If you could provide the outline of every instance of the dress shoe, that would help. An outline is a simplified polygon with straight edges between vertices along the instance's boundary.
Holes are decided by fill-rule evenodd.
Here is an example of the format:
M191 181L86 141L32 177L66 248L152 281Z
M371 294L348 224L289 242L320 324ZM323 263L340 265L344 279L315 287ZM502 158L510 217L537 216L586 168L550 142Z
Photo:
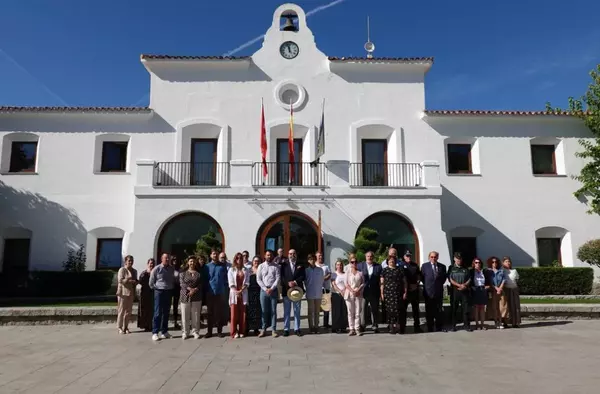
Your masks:
M284 337L288 337L289 336L289 332L288 330L284 330L283 335Z
M295 330L294 332L296 336L301 337L302 335L301 331L299 330Z

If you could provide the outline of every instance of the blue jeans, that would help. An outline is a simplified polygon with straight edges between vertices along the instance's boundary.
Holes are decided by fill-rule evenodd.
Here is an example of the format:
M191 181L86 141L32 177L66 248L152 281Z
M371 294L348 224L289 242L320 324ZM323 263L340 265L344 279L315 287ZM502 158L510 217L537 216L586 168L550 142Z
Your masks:
M289 332L290 325L291 307L293 304L294 322L294 330L299 332L300 328L300 319L301 301L293 302L287 297L283 297L284 315L284 330Z
M152 331L153 334L158 334L159 332L165 334L168 332L168 322L171 303L172 295L172 290L162 290L154 289L154 309Z
M277 317L278 289L273 290L269 296L265 291L261 289L260 296L260 302L262 310L262 329L266 330L270 324L273 331L277 330L276 329Z

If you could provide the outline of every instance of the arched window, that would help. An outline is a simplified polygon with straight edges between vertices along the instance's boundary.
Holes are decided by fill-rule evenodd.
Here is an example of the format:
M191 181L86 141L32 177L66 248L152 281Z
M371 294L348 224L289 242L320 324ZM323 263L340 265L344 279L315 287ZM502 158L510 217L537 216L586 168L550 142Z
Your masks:
M362 228L368 228L378 231L377 241L380 243L382 248L388 248L392 246L398 250L399 256L403 255L407 250L413 254L413 258L417 263L419 259L419 249L418 240L414 229L411 223L399 214L388 212L378 212L365 219L360 225L357 230L357 236Z
M220 225L210 216L200 212L187 212L178 215L170 219L163 227L159 235L157 248L158 256L163 253L168 253L176 257L178 261L182 261L189 255L195 252L197 243L201 238L205 240L208 247L223 250L225 245L224 235Z
M570 232L564 228L560 227L543 227L535 231L537 251L537 264L539 267L546 266L573 266L571 240Z

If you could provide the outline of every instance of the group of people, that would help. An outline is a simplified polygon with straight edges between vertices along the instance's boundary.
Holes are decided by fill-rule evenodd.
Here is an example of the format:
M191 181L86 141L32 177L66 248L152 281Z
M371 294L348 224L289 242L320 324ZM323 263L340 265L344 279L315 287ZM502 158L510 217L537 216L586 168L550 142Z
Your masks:
M133 256L126 256L123 267L118 271L118 332L127 334L136 287L139 287L138 327L151 333L154 341L169 338L168 325L171 308L176 329L182 329L182 338L200 338L202 305L207 307L206 338L212 337L215 329L218 336L223 337L223 327L230 323L231 338L242 338L252 333L263 338L270 329L270 335L277 338L277 304L281 298L283 305L283 336L302 335L300 327L301 299L307 300L309 333L315 334L320 332L320 312L323 308L323 327L337 333L347 333L351 336L362 335L369 324L376 334L381 323L387 323L391 334L406 333L408 304L412 307L415 333L421 332L419 307L421 282L428 331L446 331L443 306L444 288L447 282L451 308L451 330L455 332L460 313L465 330L472 331L470 323L474 319L477 329L486 329L485 320L493 320L496 328L504 328L510 323L517 328L521 322L517 272L507 256L502 261L494 256L487 261L490 268L484 269L482 259L474 258L471 268L464 265L460 253L454 253L454 263L448 267L438 262L439 254L433 250L428 257L429 261L419 267L408 250L399 261L396 249L390 247L386 260L377 264L373 251L366 253L365 262L359 262L354 254L350 254L347 265L338 259L332 272L319 252L307 257L307 264L300 263L295 249L290 249L285 257L284 250L267 251L263 258L256 256L250 260L248 251L237 253L230 263L225 253L212 250L208 261L202 256L190 256L181 267L166 253L161 256L160 264L156 265L154 259L149 259L146 268L139 276L133 266ZM181 326L178 325L178 306L181 310ZM329 309L332 319L329 325ZM323 297L327 300L322 308Z

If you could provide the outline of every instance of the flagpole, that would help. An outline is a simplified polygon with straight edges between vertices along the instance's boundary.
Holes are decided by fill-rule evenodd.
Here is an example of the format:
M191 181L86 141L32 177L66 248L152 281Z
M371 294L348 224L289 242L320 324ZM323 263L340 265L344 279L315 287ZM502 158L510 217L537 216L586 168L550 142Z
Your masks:
M322 227L321 210L318 210L318 252L321 253L322 253L322 236L321 231L322 233Z

